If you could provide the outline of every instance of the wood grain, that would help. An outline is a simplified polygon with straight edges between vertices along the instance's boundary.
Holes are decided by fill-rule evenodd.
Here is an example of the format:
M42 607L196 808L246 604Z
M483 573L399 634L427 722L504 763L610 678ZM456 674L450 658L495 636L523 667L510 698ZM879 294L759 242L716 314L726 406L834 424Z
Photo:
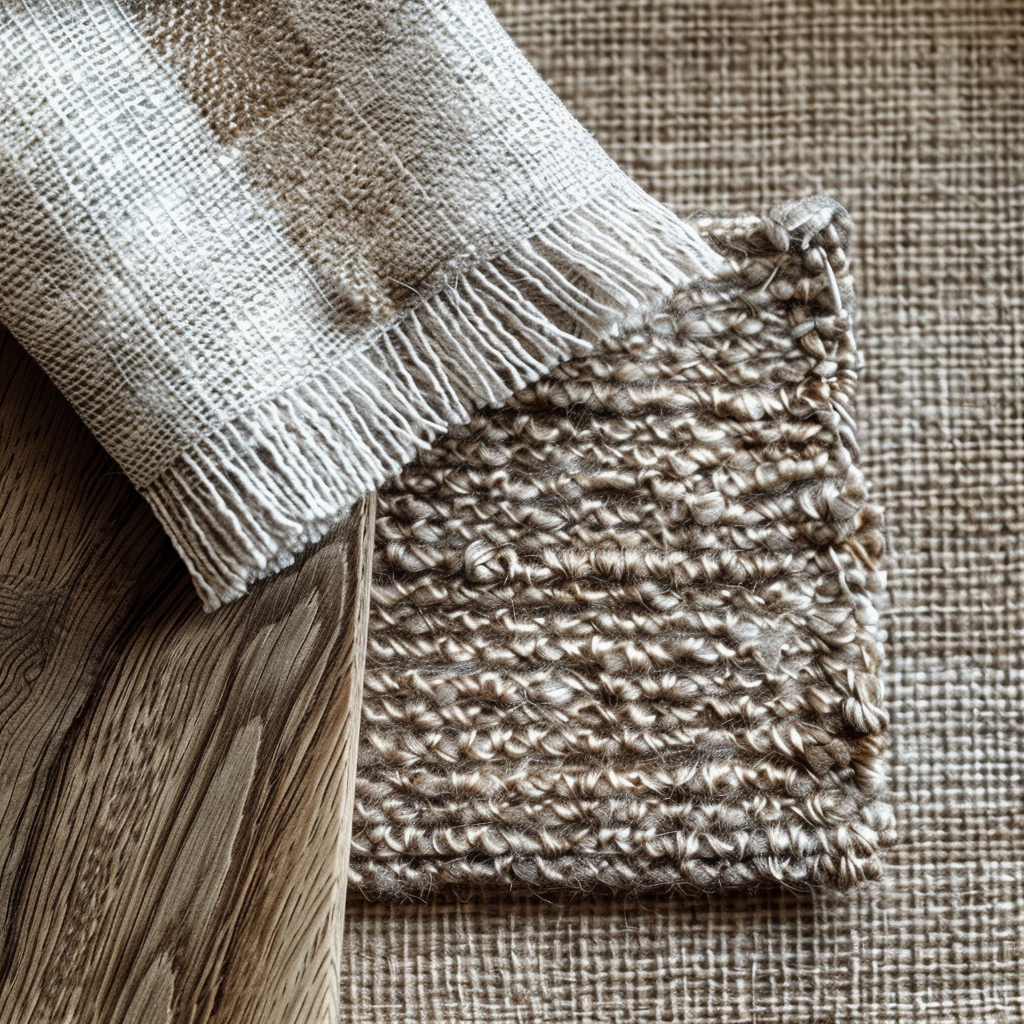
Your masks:
M297 1024L338 1020L340 951L372 538L373 499L368 499L302 565L258 587L250 596L211 615L202 611L180 562L146 507L35 365L0 331L0 982L0 1020L7 1024L177 1024L181 1022Z

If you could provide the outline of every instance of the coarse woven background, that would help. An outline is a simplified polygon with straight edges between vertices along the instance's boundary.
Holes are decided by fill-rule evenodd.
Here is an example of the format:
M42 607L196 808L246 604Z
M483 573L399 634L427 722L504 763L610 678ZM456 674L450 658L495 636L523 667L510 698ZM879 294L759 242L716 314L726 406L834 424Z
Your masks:
M1008 1024L1024 1020L1024 716L1024 525L1024 274L1024 2L681 2L670 0L500 0L498 16L572 110L639 182L682 214L760 210L810 192L832 191L853 214L860 345L867 360L857 403L865 469L887 514L889 542L898 564L890 576L888 707L893 719L893 789L900 835L884 880L843 895L800 896L782 891L701 899L544 901L529 898L390 906L351 901L347 927L346 1019L401 1024L555 1021L588 1022L978 1022Z

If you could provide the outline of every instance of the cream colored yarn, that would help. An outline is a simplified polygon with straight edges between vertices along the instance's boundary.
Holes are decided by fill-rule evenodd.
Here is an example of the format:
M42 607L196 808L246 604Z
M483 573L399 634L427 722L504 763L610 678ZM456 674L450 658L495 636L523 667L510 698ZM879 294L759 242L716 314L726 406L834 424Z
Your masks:
M582 890L703 889L761 883L849 885L879 872L878 851L894 838L878 765L885 723L878 672L882 651L876 608L883 592L881 521L864 494L851 409L858 357L853 339L845 212L829 199L814 199L779 209L770 218L701 223L701 232L728 258L729 270L718 280L685 290L594 355L563 365L503 408L484 412L446 437L381 494L351 880L371 897L410 897L448 886L485 885Z

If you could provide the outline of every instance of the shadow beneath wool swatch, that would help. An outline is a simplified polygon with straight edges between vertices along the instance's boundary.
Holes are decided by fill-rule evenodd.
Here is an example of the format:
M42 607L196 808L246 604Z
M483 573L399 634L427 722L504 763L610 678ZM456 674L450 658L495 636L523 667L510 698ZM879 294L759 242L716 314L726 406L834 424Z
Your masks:
M592 354L564 364L502 408L485 410L438 442L380 494L350 884L369 898L404 899L479 887L585 892L702 891L767 884L845 887L879 873L879 851L895 840L882 767L886 718L880 704L884 554L880 511L869 503L857 459L852 403L859 357L854 341L846 213L831 199L815 198L784 206L766 217L699 221L700 231L730 262L722 278L691 285Z

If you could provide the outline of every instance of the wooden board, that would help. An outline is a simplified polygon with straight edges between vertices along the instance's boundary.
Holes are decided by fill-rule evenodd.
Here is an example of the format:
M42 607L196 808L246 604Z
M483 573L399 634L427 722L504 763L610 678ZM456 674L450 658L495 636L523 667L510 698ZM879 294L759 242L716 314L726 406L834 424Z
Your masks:
M145 505L38 369L9 336L0 331L0 1020L5 1024L213 1022L283 1024L337 1021L340 950L373 526L372 497L299 566L217 613L202 612L183 567Z

